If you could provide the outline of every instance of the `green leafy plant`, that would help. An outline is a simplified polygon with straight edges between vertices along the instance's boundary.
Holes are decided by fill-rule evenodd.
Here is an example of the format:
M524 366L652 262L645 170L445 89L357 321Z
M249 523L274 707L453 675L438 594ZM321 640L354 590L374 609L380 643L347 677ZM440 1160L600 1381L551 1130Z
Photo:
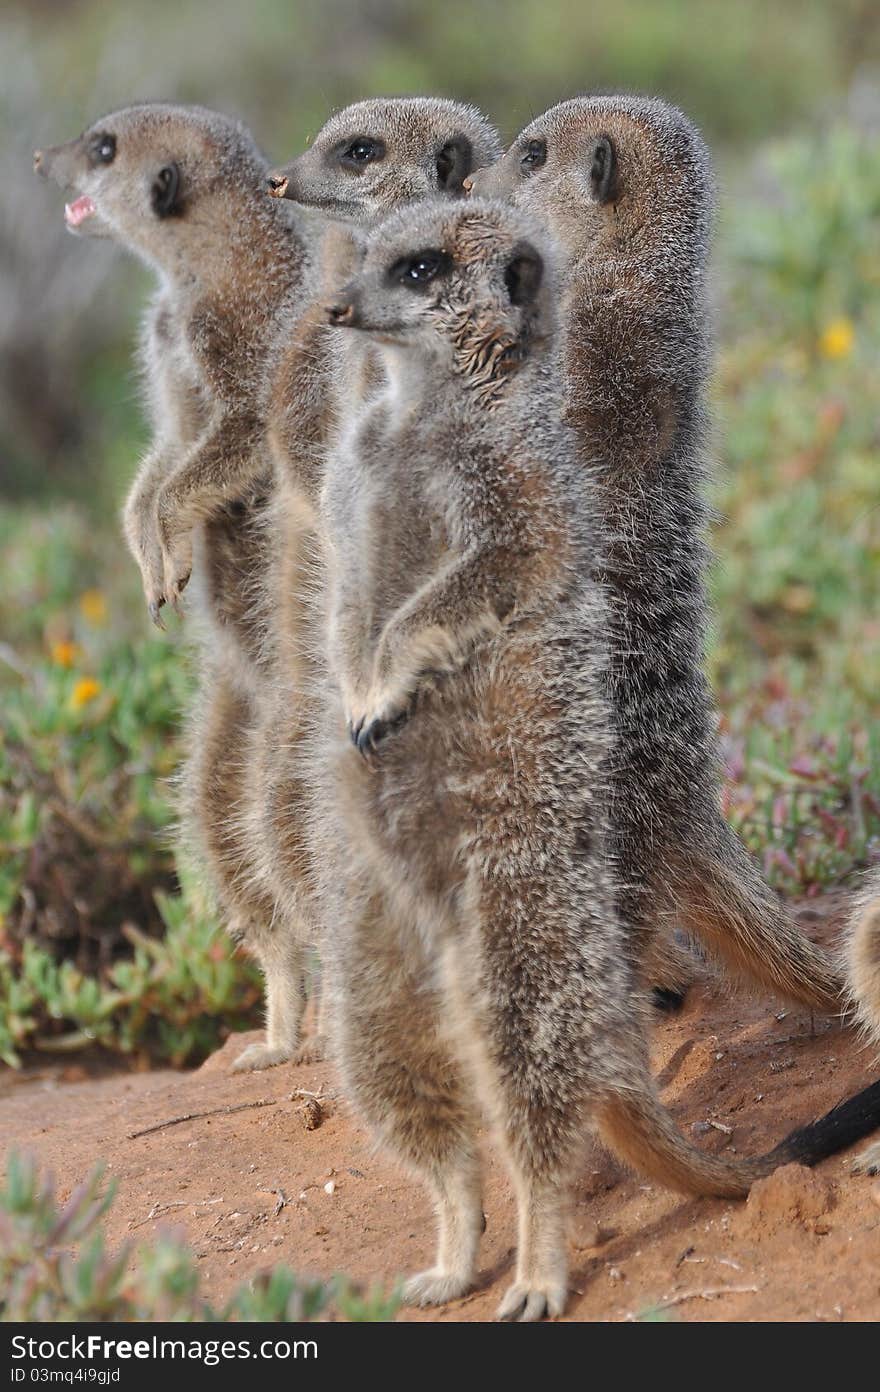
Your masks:
M137 1249L129 1242L113 1253L108 1249L102 1225L114 1197L114 1185L104 1186L102 1168L97 1166L61 1207L56 1200L51 1179L41 1175L34 1161L14 1152L9 1155L5 1184L0 1191L0 1319L7 1321L307 1321L322 1318L362 1322L393 1320L399 1302L395 1295L376 1290L363 1293L342 1277L328 1283L301 1279L285 1266L277 1266L239 1287L222 1307L214 1307L201 1295L199 1270L189 1249L167 1235Z

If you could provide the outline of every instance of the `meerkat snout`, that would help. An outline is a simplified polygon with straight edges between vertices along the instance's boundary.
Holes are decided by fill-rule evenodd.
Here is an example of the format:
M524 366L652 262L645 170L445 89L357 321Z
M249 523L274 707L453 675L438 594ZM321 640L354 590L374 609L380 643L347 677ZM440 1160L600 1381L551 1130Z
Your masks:
M283 199L287 191L289 180L287 176L280 172L276 171L271 171L267 177L267 191L269 195L276 198Z
M474 183L473 175L470 175L462 181L462 189L466 195L470 195L473 189Z
M326 311L328 320L330 324L337 327L343 326L354 327L356 322L356 309L353 300L347 299L327 306Z
M43 154L43 150L35 150L33 156L33 168L35 173L42 172Z

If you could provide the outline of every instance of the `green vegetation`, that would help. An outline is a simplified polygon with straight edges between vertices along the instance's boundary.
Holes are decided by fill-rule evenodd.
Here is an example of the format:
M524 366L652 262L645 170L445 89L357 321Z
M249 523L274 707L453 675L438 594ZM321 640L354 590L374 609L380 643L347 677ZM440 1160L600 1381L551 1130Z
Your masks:
M393 1320L398 1300L377 1290L362 1294L342 1278L328 1284L299 1278L287 1267L277 1266L237 1289L223 1307L213 1308L200 1293L200 1275L194 1256L174 1238L164 1237L135 1251L131 1243L112 1253L107 1248L101 1224L113 1201L114 1185L103 1187L103 1169L98 1166L61 1207L57 1204L50 1179L40 1176L34 1162L13 1152L8 1157L6 1183L0 1190L0 1321L224 1321L275 1322L341 1319L360 1322Z
M174 869L170 778L179 760L180 715L190 679L186 655L172 635L150 636L136 573L114 531L96 540L83 511L68 505L47 518L43 509L0 511L0 540L8 560L8 583L0 598L0 692L0 1060L15 1066L24 1048L70 1051L97 1045L116 1052L151 1055L178 1065L201 1060L233 1029L256 1023L260 998L259 975L253 965L235 956L181 858Z
M880 347L880 153L875 139L838 126L820 140L794 139L768 148L748 198L729 201L722 253L728 286L721 312L725 333L717 384L723 461L716 501L722 520L715 534L714 594L718 629L711 665L729 734L730 817L780 889L812 893L876 851L880 819L880 743L876 697L880 684L880 515L877 488L876 364Z

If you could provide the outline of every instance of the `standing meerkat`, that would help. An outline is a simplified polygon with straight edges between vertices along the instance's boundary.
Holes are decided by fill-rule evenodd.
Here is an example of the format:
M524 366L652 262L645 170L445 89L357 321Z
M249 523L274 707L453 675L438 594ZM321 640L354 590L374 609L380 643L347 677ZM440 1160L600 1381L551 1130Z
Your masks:
M598 455L597 498L606 540L600 574L612 597L612 643L609 688L617 731L612 816L626 918L644 928L646 955L657 945L656 927L677 922L693 934L733 973L807 1007L838 1014L843 1006L843 982L823 955L800 933L719 811L720 768L715 707L703 667L706 626L705 385L709 363L705 277L714 200L710 159L701 137L680 111L654 99L595 97L566 101L529 124L498 163L466 181L474 193L500 196L547 222L565 261L562 360L567 387L566 416Z
M608 765L615 738L607 697L605 592L596 580L595 467L563 417L553 346L554 286L533 224L503 204L479 202L454 208L434 204L402 210L374 230L362 268L327 309L331 323L367 334L382 358L385 378L329 455L320 508L328 571L328 652L333 688L315 736L314 813L319 837L337 839L345 854L324 864L333 919L324 940L344 1088L383 1140L433 1193L439 1230L436 1265L405 1283L407 1301L438 1304L465 1293L473 1281L482 1222L476 1120L482 1103L502 1142L518 1200L519 1238L515 1279L500 1305L500 1317L531 1320L563 1311L567 1289L566 1205L587 1130L593 1126L621 1157L663 1183L687 1192L743 1195L754 1179L791 1158L813 1161L851 1139L851 1111L837 1111L756 1161L732 1162L697 1151L679 1134L657 1096L649 1070L634 932L617 916L608 842Z
M270 887L284 915L293 916L314 852L305 845L300 812L306 793L303 777L303 744L316 691L320 691L324 661L314 622L323 581L321 548L313 530L328 441L345 426L358 401L381 380L381 366L373 354L356 352L327 322L321 298L300 314L289 316L271 354L263 392L267 437L276 464L276 489L284 519L279 573L270 579L283 633L271 700L264 704L250 786L242 802L242 818L255 851L250 872ZM313 295L327 265L337 274L340 265L357 258L357 237L376 217L399 205L431 197L458 198L466 175L497 157L501 147L496 131L476 107L440 98L392 98L359 102L333 115L308 150L268 177L268 192L304 208L326 212L341 220L324 231L320 260L313 273ZM312 1058L321 1052L321 1035L308 1046Z
M270 892L248 873L253 854L237 816L253 766L252 734L275 661L276 629L264 574L273 568L273 468L259 411L266 348L282 319L304 301L314 237L298 225L292 209L281 209L264 196L268 164L243 125L213 111L158 103L127 108L102 118L77 139L36 155L36 168L76 194L66 210L67 223L76 233L111 237L143 259L158 277L159 290L145 318L142 352L154 440L130 491L124 516L126 538L141 570L147 602L156 622L165 601L176 602L193 568L198 627L203 630L198 690L189 714L188 753L182 775L184 827L210 877L233 937L245 942L264 968L267 1000L266 1039L240 1055L236 1067L264 1066L291 1056L298 1046L303 1002L303 949L290 922L281 920Z
M880 871L875 870L866 879L854 903L846 941L846 965L850 995L856 1017L873 1046L880 1044ZM866 1149L854 1162L854 1168L868 1174L880 1174L880 1140Z
M318 471L333 413L335 362L304 308L318 272L314 248L323 229L266 199L267 163L243 127L214 112L156 104L113 114L74 141L36 156L37 169L78 193L67 214L73 230L117 237L159 273L161 288L146 325L144 358L156 438L125 507L126 535L140 566L153 619L167 598L176 603L193 566L209 635L204 647L201 688L191 714L190 754L183 777L185 814L234 934L256 954L266 976L267 1037L238 1056L235 1068L260 1068L317 1051L299 1044L304 1003L303 940L311 935L307 856L298 813L303 795L297 750L313 674L303 635L301 591L314 585L316 570L308 491L288 484ZM497 135L479 111L456 102L417 99L362 103L333 117L334 142L350 124L352 145L369 128L384 165L380 190L361 192L354 220L429 193L460 194L463 177L501 151ZM274 465L259 406L277 368L286 389L283 470ZM347 156L344 143L315 191L356 181L370 160Z

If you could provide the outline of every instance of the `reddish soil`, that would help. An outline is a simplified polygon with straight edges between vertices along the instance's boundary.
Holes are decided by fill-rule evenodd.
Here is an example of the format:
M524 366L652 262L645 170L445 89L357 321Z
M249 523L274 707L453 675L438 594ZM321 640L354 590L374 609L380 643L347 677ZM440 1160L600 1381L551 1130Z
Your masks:
M54 1172L63 1198L100 1157L119 1184L109 1223L110 1239L149 1238L163 1225L183 1232L199 1258L206 1291L215 1301L246 1278L278 1261L319 1276L344 1271L364 1283L390 1283L399 1273L419 1269L431 1260L433 1224L425 1194L372 1146L364 1128L336 1093L331 1065L282 1066L261 1074L230 1076L227 1065L243 1044L238 1035L199 1070L188 1075L169 1071L88 1078L69 1068L0 1077L0 1143L30 1149ZM682 1320L873 1320L880 1317L880 1181L850 1174L851 1154L826 1162L814 1173L790 1167L756 1186L747 1204L684 1199L625 1175L599 1153L586 1159L572 1223L572 1295L566 1319L582 1321L662 1316ZM747 1154L765 1151L786 1132L869 1082L872 1062L850 1031L770 1002L730 997L710 981L694 989L679 1016L657 1018L654 1061L666 1100L682 1129L703 1146ZM401 1311L400 1319L490 1320L510 1275L515 1224L510 1187L496 1156L489 1156L479 1288L469 1297L438 1311ZM832 942L839 918L830 899L802 913L810 935ZM272 1104L198 1118L133 1138L132 1133L182 1115L263 1100ZM324 1093L320 1126L308 1130L306 1104L296 1089Z

